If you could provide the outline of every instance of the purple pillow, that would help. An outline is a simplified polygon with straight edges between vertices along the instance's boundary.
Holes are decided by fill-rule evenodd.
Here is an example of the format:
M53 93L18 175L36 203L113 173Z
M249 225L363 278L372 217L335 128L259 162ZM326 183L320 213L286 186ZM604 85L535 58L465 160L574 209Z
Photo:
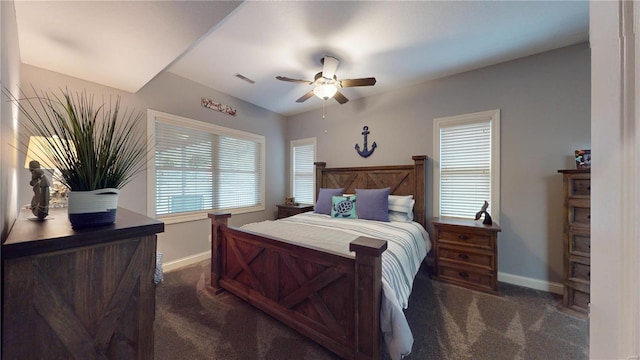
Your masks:
M388 203L388 197L390 192L390 188L385 188L383 189L356 189L357 203L356 209L357 217L361 219L375 220L380 221L389 222Z
M315 208L315 212L317 213L329 215L331 214L332 200L332 196L342 196L344 188L335 189L331 189L321 188L319 191L318 197L316 201Z

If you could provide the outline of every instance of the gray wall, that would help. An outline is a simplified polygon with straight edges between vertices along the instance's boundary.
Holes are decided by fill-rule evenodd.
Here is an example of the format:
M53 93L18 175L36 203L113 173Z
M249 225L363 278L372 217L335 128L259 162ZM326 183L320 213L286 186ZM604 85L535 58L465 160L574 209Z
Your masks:
M288 141L308 137L318 137L318 160L327 162L329 166L354 166L411 163L411 155L432 154L432 120L436 118L499 108L502 112L501 155L501 201L499 253L499 272L543 281L560 282L562 274L562 225L561 178L556 170L574 167L572 156L574 149L590 148L590 58L588 44L581 44L413 86L389 93L351 101L344 105L327 106L325 121L320 110L297 115L288 119L206 87L167 73L160 74L135 95L26 65L22 66L22 84L44 89L57 89L64 85L73 90L85 89L98 95L122 95L124 105L143 110L149 108L266 136L267 156L267 192L266 211L235 216L231 220L233 225L273 218L275 205L283 199L288 188ZM207 220L168 226L165 233L159 237L159 250L165 253L165 261L172 261L208 251L209 228ZM146 213L146 178L143 173L123 190L120 206L142 213ZM238 108L238 115L233 117L202 108L199 102L202 96L209 97ZM376 141L378 148L370 158L362 159L353 149L356 143L363 145L361 132L364 124L370 127L369 143ZM19 204L27 203L31 196L29 187L20 187ZM28 174L19 170L20 184L28 182ZM430 216L432 194L428 193L427 208ZM428 189L431 185L431 165L429 161Z
M121 108L132 107L145 113L141 125L146 128L146 112L148 108L176 115L257 134L264 135L266 139L266 211L232 216L231 225L240 225L248 222L265 220L274 218L276 206L285 196L285 159L287 148L285 141L286 121L284 117L196 83L169 73L161 73L135 94L125 92L28 65L22 65L22 88L29 88L32 84L36 89L57 91L65 87L72 91L81 91L85 89L97 98L121 95ZM164 253L164 261L169 262L205 252L210 249L209 236L210 228L208 219L186 223L166 225L164 234L159 235L158 250ZM123 188L119 200L119 206L144 214L147 210L147 196L146 175L142 172L134 181ZM200 102L201 97L206 97L237 108L237 116L231 116L201 107ZM19 204L28 204L32 195L30 186L20 186ZM29 180L28 170L20 169L19 184L28 184ZM24 162L24 155L18 160Z
M410 164L412 155L425 154L431 157L433 142L433 119L442 117L501 108L501 203L499 249L499 272L541 281L560 282L562 278L562 181L558 169L575 168L572 156L574 149L590 149L590 51L587 44L581 44L429 82L388 93L327 107L325 121L320 110L289 117L288 140L317 137L317 160L327 162L328 167L394 164ZM361 134L363 125L370 126L369 144L375 141L378 147L373 155L366 159L361 158L354 149L356 142L362 146L363 138ZM432 215L432 195L429 190L427 197L427 214ZM432 162L428 162L428 189L431 188ZM349 89L343 89L344 95L349 96Z

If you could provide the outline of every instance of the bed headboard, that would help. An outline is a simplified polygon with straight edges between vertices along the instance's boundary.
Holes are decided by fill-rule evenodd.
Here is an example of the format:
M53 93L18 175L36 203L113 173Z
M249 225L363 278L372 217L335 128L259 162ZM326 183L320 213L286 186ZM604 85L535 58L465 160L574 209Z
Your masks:
M414 211L414 220L426 227L425 200L425 169L426 155L418 155L412 157L414 164L410 165L400 165L338 168L327 168L325 162L316 162L316 196L321 188L344 188L344 193L355 193L355 189L374 189L390 187L390 193L396 195L413 195L415 200Z

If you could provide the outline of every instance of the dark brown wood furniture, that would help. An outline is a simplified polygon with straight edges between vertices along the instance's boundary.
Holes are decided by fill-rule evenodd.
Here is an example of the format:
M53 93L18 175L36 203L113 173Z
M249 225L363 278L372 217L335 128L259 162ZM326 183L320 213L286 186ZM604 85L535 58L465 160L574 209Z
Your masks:
M564 277L564 284L563 305L568 308L580 314L586 315L589 311L590 293L590 169L581 170L557 170L563 174L563 215L564 219L563 230Z
M79 230L72 229L65 209L52 209L46 221L32 221L24 213L18 218L2 248L3 283L2 298L2 358L7 359L154 359L153 325L155 314L155 286L153 282L156 254L156 233L164 232L164 224L119 207L115 224Z
M277 205L278 211L277 218L279 219L314 210L314 206L307 204L289 205L285 204Z
M210 214L212 225L212 240L211 291L216 292L227 290L274 317L346 359L381 359L380 325L381 281L381 255L387 246L386 241L361 237L350 243L350 250L355 252L355 258L325 252L227 226L228 214ZM414 164L405 166L388 166L336 168L327 168L324 162L316 163L316 194L321 188L344 188L346 193L355 193L355 188L366 189L390 187L393 194L402 195L415 195L414 219L425 226L425 156L413 156Z
M497 240L498 234L501 230L497 224L485 225L480 221L440 217L432 220L434 228L434 250L435 268L432 278L472 289L494 294L498 294L497 272Z

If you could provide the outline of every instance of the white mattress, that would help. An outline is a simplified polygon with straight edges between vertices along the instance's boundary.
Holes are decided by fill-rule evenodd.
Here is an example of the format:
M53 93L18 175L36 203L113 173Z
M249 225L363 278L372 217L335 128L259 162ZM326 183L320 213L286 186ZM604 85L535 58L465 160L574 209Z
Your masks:
M349 250L349 243L360 236L387 240L388 248L382 255L382 284L383 290L381 314L381 327L389 353L394 360L410 353L414 340L402 309L407 308L414 278L431 245L427 232L419 223L384 222L356 219L337 219L327 215L308 212L275 221L266 221L244 225L243 229L276 237L307 246L349 256L355 256Z

